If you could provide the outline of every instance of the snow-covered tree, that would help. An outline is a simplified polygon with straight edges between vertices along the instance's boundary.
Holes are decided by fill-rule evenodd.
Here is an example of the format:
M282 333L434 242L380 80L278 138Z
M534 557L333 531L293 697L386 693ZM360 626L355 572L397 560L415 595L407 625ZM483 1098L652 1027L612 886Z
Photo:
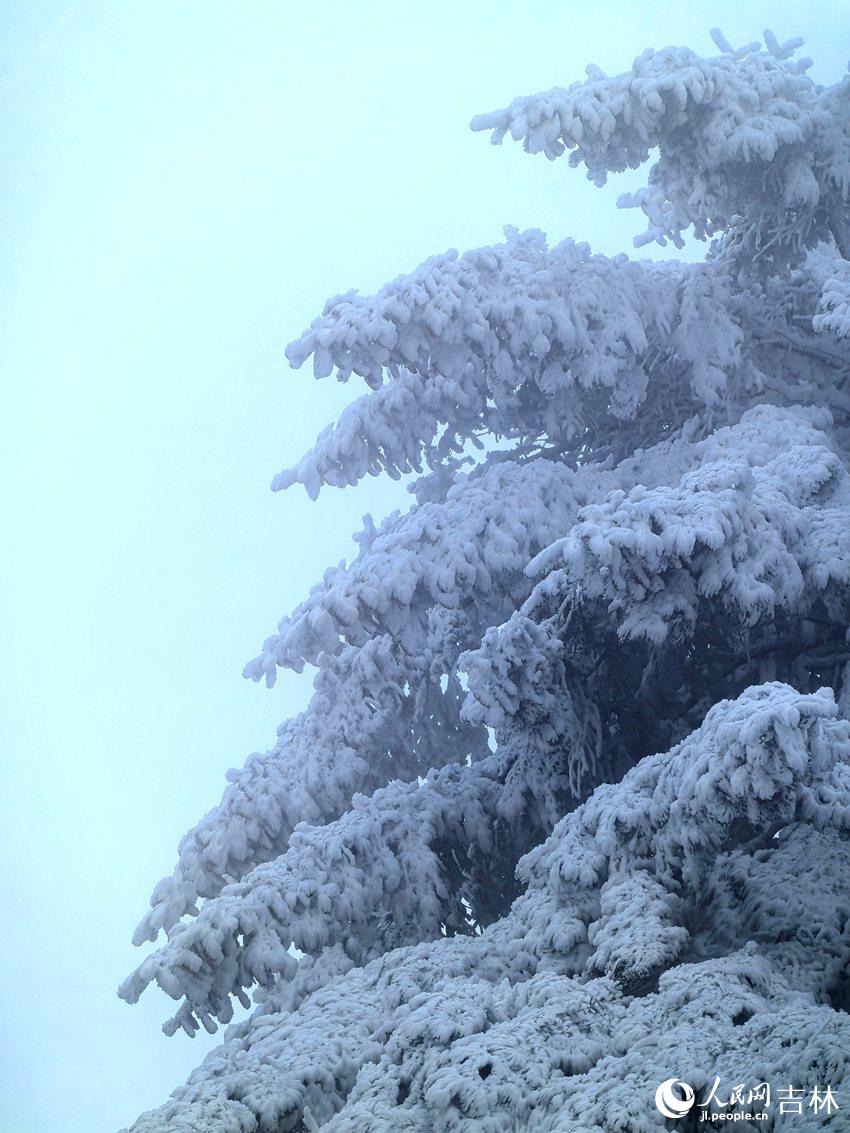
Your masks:
M434 258L370 296L339 295L286 351L294 367L312 358L315 376L362 377L369 388L273 486L353 486L367 474L410 475L413 506L361 531L353 561L331 570L265 643L245 675L273 685L278 668L316 667L315 694L304 713L283 725L274 748L233 773L220 804L183 838L173 874L157 885L135 943L162 939L120 989L131 1003L154 981L179 1004L165 1031L231 1022L234 1001L255 1006L166 1104L132 1126L137 1133L596 1131L634 1133L666 1127L653 1094L670 1077L707 1093L714 1079L832 1090L850 1114L850 76L825 89L811 80L796 41L733 48L715 31L716 57L702 58L683 47L644 52L627 73L610 78L589 66L586 81L521 99L471 124L555 160L565 153L594 180L652 161L645 188L619 201L646 214L645 240L681 246L686 233L710 243L703 263L605 258L569 240L550 248L541 232L507 229L503 244ZM775 1104L760 1129L822 1129L823 1112L780 1118Z

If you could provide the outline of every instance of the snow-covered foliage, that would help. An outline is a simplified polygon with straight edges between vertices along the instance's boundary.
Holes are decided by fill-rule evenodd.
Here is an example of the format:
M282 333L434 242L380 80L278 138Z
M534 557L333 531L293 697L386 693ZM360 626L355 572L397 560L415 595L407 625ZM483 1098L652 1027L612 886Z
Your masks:
M828 1005L848 952L844 931L850 898L847 834L850 830L850 723L840 719L830 690L807 695L775 682L715 705L699 729L671 752L647 757L617 784L602 785L520 864L525 890L504 917L478 935L458 935L395 950L361 967L337 954L302 963L291 984L276 984L253 1019L238 1025L170 1104L137 1124L137 1130L216 1128L250 1131L323 1126L333 1130L497 1129L506 1105L509 1119L535 1129L614 1129L623 1113L637 1115L631 1129L659 1128L647 1105L660 1078L678 1072L697 1086L724 1070L737 1081L763 1063L803 1085L843 1073L850 1058L850 1020Z
M630 72L610 79L593 66L588 68L588 81L514 101L508 108L473 119L473 130L491 130L496 145L509 133L529 151L555 159L569 149L571 166L584 165L590 178L602 185L610 173L641 166L655 149L659 152L645 188L620 200L621 206L641 208L650 225L636 243L671 240L679 247L688 228L700 239L732 229L735 242L757 251L790 243L799 249L830 237L845 241L850 233L843 213L850 185L847 162L850 139L849 80L824 90L807 78L808 59L793 60L799 39L780 44L770 32L765 35L766 51L757 42L735 51L717 30L712 35L723 54L707 61L685 48L649 49L636 59Z
M174 874L158 884L134 940L159 942L119 992L132 1003L154 982L179 1004L166 1031L231 1022L234 1001L257 1004L164 1107L139 1119L134 1133L529 1131L636 1133L665 1127L653 1097L670 1077L706 1094L715 1078L833 1089L850 1109L850 347L850 80L818 87L792 41L733 49L715 32L720 55L706 60L681 47L646 53L616 79L589 67L587 81L517 101L472 123L555 159L567 150L595 181L655 157L645 188L621 203L642 208L651 240L713 239L703 264L606 258L568 240L550 249L542 233L507 230L504 244L435 258L371 296L340 295L286 352L296 367L312 356L316 377L360 375L370 387L273 487L355 485L365 474L416 474L411 510L364 524L353 561L330 570L246 667L245 676L273 685L278 668L316 667L315 693L305 712L282 726L276 745L235 772L221 802L182 841ZM823 1117L812 1113L792 1128L821 1129Z

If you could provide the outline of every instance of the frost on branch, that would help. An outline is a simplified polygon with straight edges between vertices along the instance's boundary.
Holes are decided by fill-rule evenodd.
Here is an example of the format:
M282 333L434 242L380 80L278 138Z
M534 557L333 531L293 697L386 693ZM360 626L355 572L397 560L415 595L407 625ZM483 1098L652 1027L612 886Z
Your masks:
M487 752L484 730L465 726L458 713L463 697L456 672L458 655L478 641L484 629L507 616L529 593L532 583L522 572L529 559L570 526L578 507L576 473L563 465L541 461L527 465L499 464L474 477L460 478L444 500L388 517L377 531L368 525L359 538L360 553L350 566L331 569L305 602L265 642L262 654L246 667L246 675L273 684L278 666L300 671L305 663L317 665L316 693L307 711L282 727L277 744L268 754L253 756L243 769L231 773L232 783L221 802L184 838L174 876L159 883L151 899L152 908L138 928L136 941L153 940L194 908L198 898L214 897L229 880L238 880L254 865L284 852L292 829L300 821L319 823L334 819L348 806L355 790L370 793L392 778L425 774L431 767Z
M597 71L585 82L516 100L508 108L473 118L473 130L490 130L495 145L509 133L529 151L554 159L570 150L570 165L584 165L590 178L603 185L609 173L639 167L657 150L646 188L620 198L621 207L640 207L649 221L646 233L634 241L683 244L682 234L691 228L699 239L730 229L751 254L785 242L808 246L830 237L846 241L848 194L847 158L850 123L845 84L823 90L806 75L809 59L793 60L794 44L783 50L768 31L766 51L754 44L738 53L727 48L719 57L703 60L685 47L643 52L627 73L609 79Z
M738 425L705 442L664 444L609 471L591 465L575 471L550 461L498 464L476 476L459 480L443 504L425 504L365 537L353 566L330 571L303 606L284 622L249 671L272 679L277 664L299 669L305 661L320 666L315 699L308 711L284 727L275 750L248 762L219 806L184 840L174 877L160 883L137 937L148 940L257 863L282 854L296 823L331 821L347 808L354 790L372 792L392 777L426 773L429 767L486 753L482 723L497 730L505 780L500 813L526 816L536 807L535 827L545 830L582 789L598 781L606 765L600 754L601 730L592 701L575 719L573 703L584 695L567 670L557 678L559 638L529 646L527 629L510 647L517 658L525 648L530 670L499 710L482 684L501 662L466 662L473 688L491 708L459 718L458 655L527 598L533 584L522 567L557 566L529 600L533 608L566 578L559 563L567 543L574 558L596 547L583 569L582 599L604 598L617 635L663 640L672 620L680 636L715 590L751 623L764 604L805 610L812 597L845 580L849 534L846 474L807 415L764 409L751 410ZM609 516L621 580L600 557L600 517ZM672 478L675 485L639 491L634 502L612 490L636 477L645 484ZM565 760L563 738L582 733ZM643 594L639 578L656 577L655 589ZM715 469L739 480L714 482ZM578 504L601 496L605 504Z
M564 1129L564 1115L596 1122L581 1128L612 1130L618 1112L638 1114L636 1129L654 1129L646 1103L660 1080L678 1073L698 1087L725 1071L739 1080L759 1064L802 1085L843 1074L850 1036L846 1015L830 1008L837 974L849 955L842 928L850 895L846 835L850 827L850 724L839 719L829 691L803 696L784 684L753 687L737 700L716 705L701 728L670 753L647 758L619 783L600 788L521 864L527 888L507 916L480 933L403 948L316 987L308 969L300 987L278 986L252 1020L237 1026L171 1103L135 1124L134 1131L228 1129L265 1133L312 1123L333 1130L457 1129L472 1132L486 1116L494 1128ZM783 905L794 872L808 856L807 875L825 888L798 887L790 912ZM791 916L811 930L788 939ZM729 893L743 901L743 918Z
M850 478L839 456L824 445L790 446L759 468L743 457L707 462L685 474L677 485L612 492L604 503L584 506L571 532L529 563L530 573L559 570L558 583L577 588L582 602L597 599L612 618L621 638L642 638L661 645L669 634L692 637L700 610L713 597L728 607L745 627L783 610L804 608L820 593L850 582Z
M835 268L835 274L827 278L824 284L818 311L813 320L814 329L819 332L830 332L840 339L850 337L850 263L842 260Z
M583 505L569 531L529 563L528 574L539 580L522 607L461 660L470 678L464 717L494 727L500 751L544 749L557 715L569 712L570 700L562 694L568 679L580 687L598 714L602 739L594 778L605 777L657 747L677 740L717 698L736 693L751 681L778 674L811 688L834 675L836 653L847 649L845 632L850 618L850 477L822 428L829 420L817 412L758 406L745 413L739 423L696 443L669 440L605 473L591 466L582 472L595 481L603 500ZM640 485L627 491L617 485L636 482Z
M659 1128L653 1092L671 1076L702 1092L715 1078L836 1087L849 1105L850 909L850 297L850 79L818 88L795 56L797 40L734 48L715 32L719 56L705 60L680 47L642 55L628 74L610 79L591 67L586 82L525 100L475 123L556 157L567 147L594 179L657 155L638 203L656 240L715 235L704 264L650 263L592 255L587 246L508 229L504 244L435 258L369 296L339 295L287 351L295 367L312 357L315 376L363 377L368 388L274 486L350 486L368 474L410 475L415 504L376 525L367 517L354 560L331 569L245 668L246 677L272 685L279 669L316 668L309 707L281 727L275 747L233 772L222 800L182 841L174 873L157 886L135 941L160 941L120 989L132 1003L154 982L178 1004L165 1030L214 1028L253 996L255 1007L162 1109L138 1120L136 1133L282 1133L286 1130L641 1133ZM817 1114L794 1127L824 1128Z
M388 634L403 647L425 676L431 663L440 674L453 668L459 651L496 620L512 610L529 590L523 571L530 558L552 542L573 521L587 480L559 462L538 461L525 464L499 463L473 476L459 475L443 500L424 503L403 515L392 513L377 530L368 516L365 530L356 537L361 551L351 565L329 569L304 603L280 623L277 633L265 641L262 653L246 667L245 676L273 684L278 666L300 671L304 663L319 664L322 657L338 654L345 645L360 647L377 634ZM442 626L451 614L462 645L441 656L445 638L433 623L436 617Z
M286 849L292 831L299 822L325 823L347 809L355 791L373 791L393 777L411 778L440 762L455 761L486 750L486 736L478 729L469 728L458 718L462 695L455 679L443 691L437 681L412 691L407 687L411 673L388 638L381 635L359 649L347 648L339 658L321 668L315 681L316 691L307 710L281 727L276 746L264 755L253 755L242 769L229 772L231 783L221 800L181 842L178 863L172 876L161 880L153 892L150 909L136 930L135 941L155 940L161 929L170 930L185 913L197 913L196 900L215 896L227 882L243 877L256 863L274 858Z
M656 402L665 380L667 407L680 398L688 412L717 401L729 382L754 381L741 356L742 335L729 301L730 280L722 268L630 262L625 256L609 259L569 240L549 250L541 232L507 230L506 244L435 258L368 298L351 294L329 302L323 315L286 350L292 365L299 366L312 354L317 377L336 371L341 382L358 373L375 391L350 405L298 465L276 477L273 487L282 489L298 481L315 497L323 483L340 487L384 471L394 476L445 460L485 433L524 445L546 436L551 443L574 441L600 414L626 421Z
M122 997L133 1003L152 980L175 998L185 997L183 1008L166 1027L170 1033L180 1024L191 1034L197 1027L193 1014L213 1031L212 1015L227 1023L232 1016L231 996L245 1001L245 989L294 976L297 965L290 952L291 946L314 955L329 949L330 962L346 969L400 943L440 937L441 930L462 931L466 920L462 891L451 888L451 854L492 851L497 784L490 762L470 768L449 767L430 774L423 784L394 782L369 797L356 795L349 810L336 821L322 827L297 826L284 855L251 871L243 881L225 887L217 898L207 902L196 918L171 931L167 945L146 959L121 988Z

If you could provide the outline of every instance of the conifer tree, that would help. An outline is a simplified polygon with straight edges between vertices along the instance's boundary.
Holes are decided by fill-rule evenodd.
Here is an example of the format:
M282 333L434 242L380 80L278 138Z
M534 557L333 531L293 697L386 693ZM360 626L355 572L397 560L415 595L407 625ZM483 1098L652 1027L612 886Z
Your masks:
M728 1088L742 1082L832 1091L850 1121L850 307L850 75L828 88L811 81L797 40L732 47L715 31L718 54L705 59L682 47L644 52L627 73L610 78L589 66L586 79L473 119L472 128L584 169L593 181L651 162L644 188L618 202L641 211L648 225L635 244L706 240L703 263L603 257L569 240L550 248L541 232L508 230L495 246L436 256L371 296L339 295L286 352L295 368L311 359L315 377L362 378L368 388L272 486L349 487L368 475L414 475L410 510L364 526L353 561L328 571L245 670L271 686L279 669L316 668L315 692L305 712L281 726L275 747L233 772L220 804L183 838L173 874L157 885L134 942L157 944L119 991L131 1003L155 982L177 1003L166 1032L230 1023L235 1001L254 1007L166 1104L133 1125L134 1133L216 1133L643 1132L667 1127L654 1092L672 1078L698 1097L677 1128L696 1128L699 1112L737 1106ZM792 1121L772 1101L768 1119L738 1121L744 1129L829 1129L809 1105Z

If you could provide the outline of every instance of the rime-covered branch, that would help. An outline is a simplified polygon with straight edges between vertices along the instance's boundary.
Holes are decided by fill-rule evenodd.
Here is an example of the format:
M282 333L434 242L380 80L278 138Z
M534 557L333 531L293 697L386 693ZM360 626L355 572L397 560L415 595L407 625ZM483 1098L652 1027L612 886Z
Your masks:
M717 55L704 59L681 47L643 53L628 72L520 99L473 125L585 168L594 181L654 159L645 187L621 203L643 209L649 239L681 245L687 231L713 242L703 264L638 262L509 228L502 244L433 258L370 295L338 295L286 351L293 367L312 359L315 376L363 377L368 389L273 486L353 486L366 475L413 475L411 509L363 527L354 559L329 570L244 669L246 677L272 685L279 669L317 670L309 708L282 726L275 747L233 772L221 802L182 839L174 872L157 886L135 942L160 940L120 989L132 1003L154 982L179 1004L166 1030L213 1028L253 995L256 1006L163 1108L138 1120L134 1133L432 1133L573 1133L647 1133L660 1127L653 1096L660 1082L682 1074L696 1091L720 1078L838 1087L850 1107L850 939L850 78L822 88L810 80L796 40L733 47L716 31Z

